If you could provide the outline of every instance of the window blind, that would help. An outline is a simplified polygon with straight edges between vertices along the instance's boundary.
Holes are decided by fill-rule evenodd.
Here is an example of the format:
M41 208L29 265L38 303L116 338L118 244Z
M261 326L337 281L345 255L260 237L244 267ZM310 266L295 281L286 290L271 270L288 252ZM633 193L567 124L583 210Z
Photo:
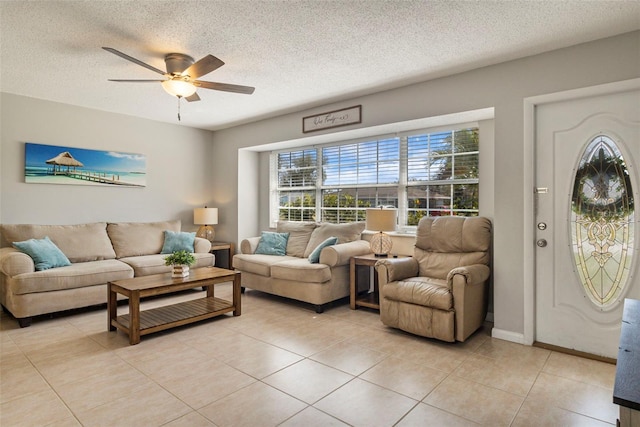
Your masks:
M371 139L277 153L278 184L277 189L277 217L281 220L312 220L338 223L364 220L366 208L378 206L391 206L399 209L400 225L416 225L420 218L426 215L478 215L478 197L479 135L477 126L460 129L410 132L399 136L387 136Z

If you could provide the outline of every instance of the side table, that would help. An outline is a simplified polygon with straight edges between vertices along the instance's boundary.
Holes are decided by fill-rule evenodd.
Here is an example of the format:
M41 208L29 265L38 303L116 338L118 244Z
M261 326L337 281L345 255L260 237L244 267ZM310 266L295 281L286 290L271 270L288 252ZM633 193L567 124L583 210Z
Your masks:
M211 246L210 253L214 254L215 258L215 267L224 268L228 269L233 270L233 265L232 261L235 253L235 247L234 243L228 242L214 241Z
M350 308L355 310L359 306L380 310L379 299L378 274L373 267L378 260L387 258L377 257L373 254L357 256L351 257L350 262ZM373 292L368 291L361 294L357 291L362 283L366 283L368 288L372 271L374 285ZM400 255L395 258L405 258L408 256Z

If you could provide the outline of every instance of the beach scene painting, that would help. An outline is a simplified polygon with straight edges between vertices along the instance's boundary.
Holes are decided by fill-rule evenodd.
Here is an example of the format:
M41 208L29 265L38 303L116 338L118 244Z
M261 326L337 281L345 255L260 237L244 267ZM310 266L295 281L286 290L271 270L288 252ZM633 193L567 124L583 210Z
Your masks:
M146 187L146 156L138 154L77 148L31 143L25 143L25 183L84 185L126 187Z

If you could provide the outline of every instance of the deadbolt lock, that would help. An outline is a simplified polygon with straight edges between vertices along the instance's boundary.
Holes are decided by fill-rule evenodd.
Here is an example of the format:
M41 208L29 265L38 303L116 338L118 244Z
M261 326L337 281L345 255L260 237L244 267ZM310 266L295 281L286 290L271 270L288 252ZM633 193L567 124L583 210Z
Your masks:
M543 222L539 222L537 225L537 228L540 230L546 230L547 228L547 224Z

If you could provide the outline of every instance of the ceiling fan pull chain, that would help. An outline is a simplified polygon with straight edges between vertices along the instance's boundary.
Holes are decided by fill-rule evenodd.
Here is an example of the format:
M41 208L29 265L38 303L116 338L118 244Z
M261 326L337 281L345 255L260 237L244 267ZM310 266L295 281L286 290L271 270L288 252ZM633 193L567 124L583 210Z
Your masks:
M181 97L179 96L177 96L178 100L178 111L177 118L178 116L178 121L181 121L180 110L180 103Z

